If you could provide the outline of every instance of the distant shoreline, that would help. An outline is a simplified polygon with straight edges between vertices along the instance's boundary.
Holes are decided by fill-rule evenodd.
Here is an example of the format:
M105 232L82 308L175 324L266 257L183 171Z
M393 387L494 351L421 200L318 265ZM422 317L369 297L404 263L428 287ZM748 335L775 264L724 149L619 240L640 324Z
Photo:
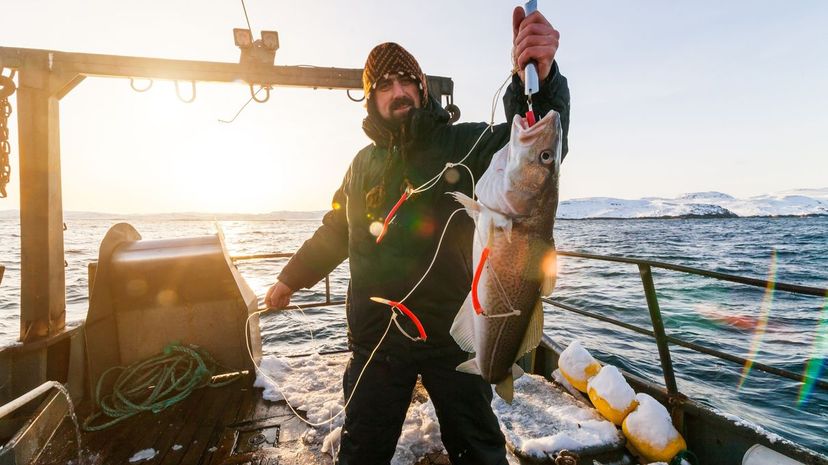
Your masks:
M586 220L669 220L692 219L715 219L719 220L742 219L766 219L803 218L828 217L828 214L807 214L803 215L767 215L745 216L701 215L660 216L640 217L596 217L574 218L565 218L559 217L555 220L577 221Z
M176 217L172 214L165 213L157 215L146 214L122 215L81 216L65 218L65 220L74 221L114 220L119 221L156 221L179 222L228 221L259 222L284 222L317 221L322 219L323 213L318 216L309 215L305 217L281 218L247 218L235 216L231 214L226 217L218 216L192 217ZM557 217L556 220L565 221L606 220L610 221L629 220L684 220L693 219L706 220L715 219L719 220L740 219L766 219L805 218L828 217L828 214L815 213L800 215L764 215L748 216L726 215L678 215L627 217ZM4 215L0 210L0 220L19 220L18 215ZM73 212L67 212L70 216Z

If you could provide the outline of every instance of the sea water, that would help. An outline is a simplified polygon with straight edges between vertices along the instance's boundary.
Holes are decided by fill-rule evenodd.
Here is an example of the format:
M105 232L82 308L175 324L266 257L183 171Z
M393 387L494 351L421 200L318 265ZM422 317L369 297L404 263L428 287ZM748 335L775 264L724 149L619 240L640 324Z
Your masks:
M810 218L771 218L636 220L558 220L555 230L557 249L605 255L638 257L733 274L821 288L828 288L828 217ZM653 275L667 335L797 373L826 379L824 364L828 354L828 316L827 297L800 296L654 268ZM736 415L778 435L828 455L828 392L823 388L779 377L672 345L671 353L679 391L724 413ZM87 308L87 264L97 259L97 249L109 226L122 221L130 222L146 240L213 234L220 225L232 255L295 251L317 228L320 220L270 221L173 220L169 218L68 215L65 237L67 323L84 320ZM648 329L651 323L638 270L636 266L560 256L558 281L553 300ZM612 364L659 384L665 385L654 339L546 304L545 333L564 346L576 338L602 362ZM265 353L285 355L346 348L344 311L341 306L264 316L260 324ZM7 267L0 289L0 346L14 344L19 333L20 271L20 235L18 219L0 219L0 263ZM239 262L240 272L261 299L286 260ZM331 274L331 288L334 300L343 299L348 279L347 261ZM296 294L293 302L304 303L324 300L324 284Z

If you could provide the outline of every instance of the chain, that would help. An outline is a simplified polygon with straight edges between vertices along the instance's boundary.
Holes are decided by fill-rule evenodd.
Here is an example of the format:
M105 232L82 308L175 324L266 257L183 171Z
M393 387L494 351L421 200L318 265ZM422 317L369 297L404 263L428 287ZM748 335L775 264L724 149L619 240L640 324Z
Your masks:
M9 134L8 120L12 112L12 107L7 98L15 92L16 88L13 78L16 72L13 69L9 77L2 74L3 68L0 68L0 198L7 197L6 187L10 180L11 170L9 161L10 157L11 147L8 140Z

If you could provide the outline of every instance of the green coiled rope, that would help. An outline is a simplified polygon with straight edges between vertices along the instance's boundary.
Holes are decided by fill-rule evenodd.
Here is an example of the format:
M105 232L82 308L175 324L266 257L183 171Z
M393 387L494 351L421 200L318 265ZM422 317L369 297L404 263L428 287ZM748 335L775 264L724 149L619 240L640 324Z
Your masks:
M173 343L166 346L162 353L142 361L137 362L125 367L118 366L110 368L103 373L97 383L95 394L95 402L99 409L84 421L82 427L86 431L99 431L110 427L141 412L150 411L157 413L184 399L194 390L205 386L218 387L231 383L240 378L241 374L230 375L229 379L213 383L213 374L220 365L205 351L196 347ZM122 371L114 384L112 393L101 396L102 385L107 375L118 370ZM102 424L94 425L91 424L103 415L112 419Z

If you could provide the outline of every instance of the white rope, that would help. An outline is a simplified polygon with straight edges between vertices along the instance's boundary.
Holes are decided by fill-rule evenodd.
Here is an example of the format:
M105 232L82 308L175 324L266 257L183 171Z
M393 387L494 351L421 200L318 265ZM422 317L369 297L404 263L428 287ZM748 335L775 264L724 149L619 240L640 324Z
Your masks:
M245 341L249 357L253 363L255 370L270 382L282 395L286 404L293 414L303 422L312 427L322 426L333 422L333 420L345 412L353 397L361 380L363 375L388 333L392 323L396 321L396 313L392 312L388 325L379 341L373 350L363 367L346 402L341 410L335 415L324 421L316 423L311 422L302 417L294 407L290 403L283 389L279 387L279 383L266 373L255 363L249 341L249 321L251 317L262 313L268 310L260 310L249 315L245 323Z

